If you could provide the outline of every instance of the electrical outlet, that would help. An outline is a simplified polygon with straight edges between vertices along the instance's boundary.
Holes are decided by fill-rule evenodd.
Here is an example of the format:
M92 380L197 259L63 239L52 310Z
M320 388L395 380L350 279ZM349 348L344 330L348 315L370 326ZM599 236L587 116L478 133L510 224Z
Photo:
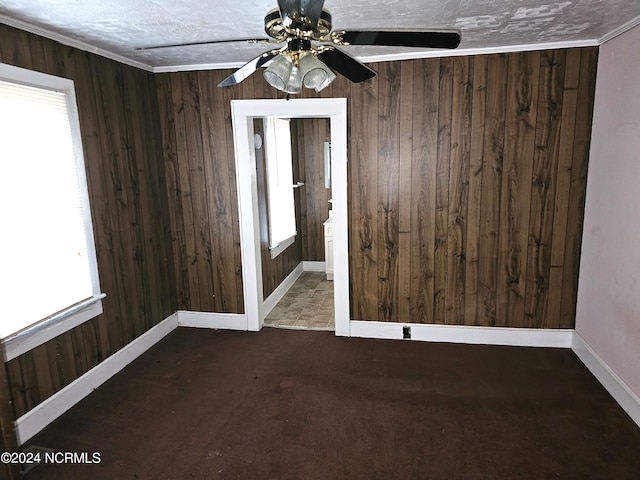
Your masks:
M403 326L403 339L411 339L411 327L407 326Z

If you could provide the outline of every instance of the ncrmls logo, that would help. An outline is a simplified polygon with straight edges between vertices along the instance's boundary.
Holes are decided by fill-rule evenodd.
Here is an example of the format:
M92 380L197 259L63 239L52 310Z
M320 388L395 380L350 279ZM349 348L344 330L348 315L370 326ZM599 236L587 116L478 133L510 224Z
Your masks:
M44 459L43 463L62 464L97 464L101 463L101 454L98 452L88 453L90 452L45 452L43 455Z

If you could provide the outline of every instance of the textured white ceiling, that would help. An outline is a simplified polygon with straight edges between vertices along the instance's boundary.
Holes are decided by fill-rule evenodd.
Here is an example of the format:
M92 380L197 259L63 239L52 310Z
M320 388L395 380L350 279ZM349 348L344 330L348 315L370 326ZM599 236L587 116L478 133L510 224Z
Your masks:
M135 48L157 45L238 38L265 38L263 17L266 13L277 6L276 0L45 0L3 0L0 4L0 22L5 23L153 70L208 68L238 66L265 51L269 47L240 43L185 47L140 51ZM640 0L566 0L562 1L528 0L326 0L325 7L332 13L334 30L349 29L456 28L462 31L462 41L458 51L497 51L527 49L548 46L594 45L640 22ZM365 60L374 60L393 55L403 58L434 55L434 51L384 47L346 47L348 53Z

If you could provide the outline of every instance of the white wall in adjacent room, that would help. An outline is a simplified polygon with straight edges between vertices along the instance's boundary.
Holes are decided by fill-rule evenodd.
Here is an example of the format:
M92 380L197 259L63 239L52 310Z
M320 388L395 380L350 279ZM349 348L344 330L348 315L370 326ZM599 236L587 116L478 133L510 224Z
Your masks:
M640 397L640 49L640 25L601 45L599 54L591 148L586 197L585 216L577 308L576 331L635 394Z

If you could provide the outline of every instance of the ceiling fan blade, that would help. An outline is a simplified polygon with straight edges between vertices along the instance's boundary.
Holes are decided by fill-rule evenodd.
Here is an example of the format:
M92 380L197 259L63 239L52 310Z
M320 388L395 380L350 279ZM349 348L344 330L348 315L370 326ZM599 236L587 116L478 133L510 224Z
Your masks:
M268 62L280 53L279 49L266 52L250 61L237 70L218 84L218 87L224 87L237 85L256 71L260 67Z
M137 51L141 51L159 49L191 46L208 45L239 42L250 43L277 43L270 39L254 39L244 38L242 39L230 39L224 40L206 41L192 42L176 44L167 44L154 46L142 47L138 47L134 49Z
M338 49L332 48L323 51L317 55L327 66L344 76L353 82L358 83L374 77L376 72L354 58Z
M278 5L282 22L285 27L290 27L295 28L300 26L313 27L317 25L321 15L324 4L324 0L278 0ZM307 22L302 22L302 17L306 18Z
M392 31L352 30L344 32L341 36L342 40L349 45L368 45L391 46L402 46L428 48L439 48L454 49L460 44L461 36L459 31L453 30L446 30L440 31L436 30L426 31L404 31L400 30Z

